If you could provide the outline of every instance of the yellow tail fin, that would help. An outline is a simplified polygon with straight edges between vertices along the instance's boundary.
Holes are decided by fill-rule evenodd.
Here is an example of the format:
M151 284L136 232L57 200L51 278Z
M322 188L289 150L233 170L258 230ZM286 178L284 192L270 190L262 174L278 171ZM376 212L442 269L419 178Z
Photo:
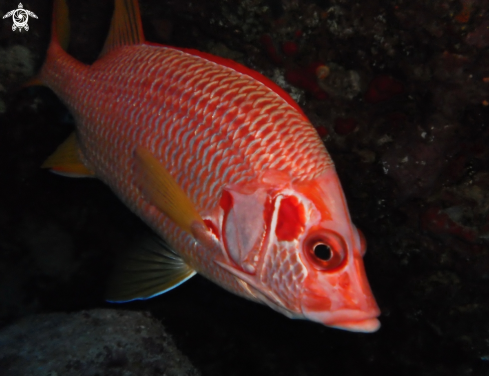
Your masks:
M70 27L68 8L65 0L54 0L52 22L51 39L48 51L48 55L60 47L66 52L69 43ZM45 85L39 73L22 85L22 88L33 86L40 86Z
M65 0L54 0L53 16L52 23L52 28L51 43L58 43L66 52L69 42L70 32L70 28L69 15L68 8Z

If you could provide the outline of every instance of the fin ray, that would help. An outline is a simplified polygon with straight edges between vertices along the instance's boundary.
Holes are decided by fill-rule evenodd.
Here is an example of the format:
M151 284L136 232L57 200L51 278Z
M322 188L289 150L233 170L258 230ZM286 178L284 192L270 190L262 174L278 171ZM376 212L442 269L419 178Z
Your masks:
M43 168L49 168L53 172L62 175L72 177L94 177L95 173L84 165L80 158L80 153L81 153L76 136L74 131L56 150L52 155L47 158L41 166Z
M125 45L132 45L141 44L145 42L139 8L137 0L116 0L115 3L114 11L108 35L103 49L100 55L101 57L112 50Z
M186 264L180 256L170 249L168 245L162 241L149 240L135 253L129 254L122 258L115 272L109 282L107 296L109 302L125 302L135 300L142 300L151 298L169 291L178 286L196 274L196 271Z
M144 196L151 204L155 206L181 228L194 236L195 223L206 229L206 227L200 215L186 194L162 164L154 157L150 151L142 147L138 147L135 152L136 162L136 177L139 183Z

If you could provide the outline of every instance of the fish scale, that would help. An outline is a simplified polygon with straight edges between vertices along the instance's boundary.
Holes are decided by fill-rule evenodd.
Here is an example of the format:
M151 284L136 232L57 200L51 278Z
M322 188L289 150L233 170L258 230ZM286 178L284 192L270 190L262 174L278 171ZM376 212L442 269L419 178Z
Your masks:
M204 53L148 43L144 41L136 0L116 0L114 15L106 44L100 57L91 67L78 62L65 52L66 42L61 29L53 21L53 36L39 80L54 90L75 116L77 131L42 166L73 176L96 176L109 185L122 201L171 246L171 251L159 245L157 251L146 250L130 259L117 282L129 292L115 288L115 302L155 296L180 284L198 272L238 295L266 304L289 317L306 318L350 330L373 331L378 329L378 310L365 277L361 258L365 250L358 231L351 222L344 196L330 157L317 133L298 105L280 88L259 74L236 63ZM63 24L64 0L55 0L55 20ZM346 282L337 286L337 280Z
M297 257L290 249L295 248L297 244L291 244L288 249L275 246L271 246L269 252L265 261L261 278L263 282L269 285L274 294L281 300L286 307L297 310L300 306L300 295L302 283L307 276L307 272L296 259ZM275 264L277 259L281 260L280 268L271 268Z
M167 168L199 210L208 210L215 205L215 199L224 185L239 184L253 179L257 171L273 168L279 169L299 178L305 175L312 179L331 165L330 159L316 133L309 122L273 91L267 90L252 78L228 68L178 50L143 45L126 47L108 54L90 67L84 66L80 71L80 64L68 56L43 72L43 78L66 103L80 124L78 130L86 163L127 203L135 202L139 194L132 172L132 151L136 144L145 145L164 163L166 156L175 163ZM194 84L201 93L208 93L217 102L205 102L194 91ZM236 114L230 122L225 116L216 114L230 109ZM199 80L187 72L189 68L203 76ZM136 210L143 218L148 217L147 208ZM234 155L231 159L219 158L225 151ZM147 91L148 83L157 77L162 77ZM120 62L124 62L124 69L112 69ZM191 77L190 85L181 85L186 77ZM141 102L141 96L145 98L143 106L133 106ZM187 97L186 106L181 106L183 96ZM276 118L288 120L286 125ZM242 97L230 95L237 91ZM141 62L154 62L153 66ZM93 107L102 109L95 113ZM118 103L117 107L110 103Z

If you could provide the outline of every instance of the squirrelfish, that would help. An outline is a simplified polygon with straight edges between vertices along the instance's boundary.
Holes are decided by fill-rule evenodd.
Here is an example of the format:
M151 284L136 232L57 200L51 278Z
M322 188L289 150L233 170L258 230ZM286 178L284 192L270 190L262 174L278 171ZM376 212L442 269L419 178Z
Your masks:
M137 0L117 0L108 37L99 59L90 66L76 60L66 52L68 37L68 11L64 0L55 0L52 36L45 63L35 81L51 88L75 116L76 130L42 166L60 174L77 177L92 176L104 181L126 205L146 222L167 245L141 249L129 258L114 279L109 292L109 301L120 302L153 297L174 288L198 272L233 293L268 306L291 318L312 320L328 326L354 331L372 332L379 328L379 310L367 281L362 258L367 248L363 237L351 221L344 195L332 161L321 140L301 109L286 92L260 74L233 61L194 50L149 43L144 40Z

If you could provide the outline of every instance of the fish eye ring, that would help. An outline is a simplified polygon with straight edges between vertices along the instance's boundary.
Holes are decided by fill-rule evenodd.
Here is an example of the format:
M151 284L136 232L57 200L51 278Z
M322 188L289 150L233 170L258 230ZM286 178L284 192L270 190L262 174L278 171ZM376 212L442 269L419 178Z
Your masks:
M308 237L304 243L304 250L309 260L317 270L329 272L336 270L345 264L346 258L346 246L341 236L333 232L323 231L325 230L316 232Z

